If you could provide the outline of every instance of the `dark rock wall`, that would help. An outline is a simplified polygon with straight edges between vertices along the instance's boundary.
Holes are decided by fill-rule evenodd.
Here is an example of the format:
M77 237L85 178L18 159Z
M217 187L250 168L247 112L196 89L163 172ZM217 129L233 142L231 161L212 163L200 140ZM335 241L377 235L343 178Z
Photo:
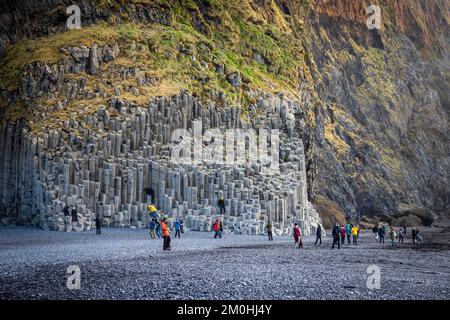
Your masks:
M316 68L316 78L317 88L324 103L316 118L319 167L317 181L317 192L340 204L348 214L390 214L398 211L400 205L411 204L439 212L449 207L449 162L450 131L448 126L449 112L449 51L448 2L444 1L382 1L382 29L370 31L365 24L365 9L368 2L342 1L315 1L308 22L311 29L311 51ZM334 136L326 135L328 129Z

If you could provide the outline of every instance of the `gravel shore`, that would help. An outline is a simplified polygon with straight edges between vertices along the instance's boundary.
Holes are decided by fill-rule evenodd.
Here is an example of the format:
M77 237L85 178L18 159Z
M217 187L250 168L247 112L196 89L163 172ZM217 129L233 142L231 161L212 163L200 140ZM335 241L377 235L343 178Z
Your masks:
M254 236L225 234L223 239L213 239L210 233L190 232L184 233L181 239L172 239L172 252L162 252L162 240L150 240L147 230L103 228L101 236L96 236L94 231L78 233L51 232L28 228L10 227L0 229L0 299L390 299L450 299L450 253L448 244L413 246L407 238L404 245L391 248L387 240L384 246L374 241L370 231L363 231L358 246L345 244L340 250L331 250L331 238L324 238L323 246L314 246L314 237L304 237L305 249L295 248L291 237L275 237L270 244L265 236ZM68 275L66 271L69 265L78 265L81 271L81 289L69 290L66 285ZM381 271L381 289L367 289L366 282L368 277L367 268L371 265L377 265Z

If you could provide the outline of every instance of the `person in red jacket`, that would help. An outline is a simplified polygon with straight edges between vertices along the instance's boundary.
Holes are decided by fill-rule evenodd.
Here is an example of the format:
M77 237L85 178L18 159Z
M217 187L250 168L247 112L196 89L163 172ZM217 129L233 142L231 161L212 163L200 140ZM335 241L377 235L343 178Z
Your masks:
M219 220L216 220L213 226L213 229L215 233L214 238L214 239L218 238L219 234L220 224L219 225Z
M303 245L301 237L301 230L297 223L294 224L294 230L293 228L294 234L294 238L296 246L297 245L297 243L299 248L303 248Z

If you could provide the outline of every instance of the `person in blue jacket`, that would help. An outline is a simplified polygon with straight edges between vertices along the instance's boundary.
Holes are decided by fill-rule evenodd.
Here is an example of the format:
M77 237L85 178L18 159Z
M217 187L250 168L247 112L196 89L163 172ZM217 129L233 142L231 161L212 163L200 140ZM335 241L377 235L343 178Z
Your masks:
M174 224L175 234L175 238L180 238L181 226L181 224L179 220L177 219Z

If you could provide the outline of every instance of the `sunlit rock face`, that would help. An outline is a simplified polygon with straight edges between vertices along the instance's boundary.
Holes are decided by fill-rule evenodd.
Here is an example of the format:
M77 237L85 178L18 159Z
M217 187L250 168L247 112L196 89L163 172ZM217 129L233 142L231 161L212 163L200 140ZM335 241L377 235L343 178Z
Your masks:
M351 219L366 215L391 215L407 208L443 212L449 209L449 77L449 2L444 0L422 0L413 5L407 0L354 1L348 0L280 1L194 1L188 9L177 0L121 3L86 0L80 4L83 29L66 31L66 1L30 1L0 4L0 96L1 136L0 212L2 223L30 223L54 229L88 228L96 214L101 214L106 225L146 226L144 208L147 201L155 201L167 215L184 215L193 229L206 229L216 216L218 191L223 192L226 202L226 224L238 232L262 233L262 220L273 219L278 232L286 232L292 222L301 221L306 232L319 221L310 202L314 204L316 195ZM280 172L278 176L262 174L258 163L241 166L178 166L171 162L172 130L180 128L192 129L193 122L202 120L202 130L257 129L280 130ZM366 8L373 3L381 8L381 29L368 30ZM78 214L86 220L73 225L69 218L60 217L60 209L67 203L78 206ZM152 180L152 166L164 173L162 186ZM157 195L149 200L144 189L151 186ZM173 179L180 180L180 191L175 191ZM188 175L187 185L182 184L182 175Z
M300 104L275 96L260 97L250 112L249 120L242 119L240 107L215 108L215 104L203 105L194 97L184 93L173 97L150 100L146 108L139 107L111 98L109 106L102 107L96 114L86 115L82 123L66 119L65 129L71 132L75 129L81 130L79 136L56 130L31 135L19 126L7 125L2 135L2 146L13 152L4 154L1 162L7 167L2 194L2 209L9 214L5 215L4 222L32 223L46 229L65 231L89 230L98 214L105 226L142 228L148 225L147 204L154 203L166 216L185 219L187 229L209 232L214 221L219 218L223 221L224 229L235 233L252 234L264 233L266 224L271 221L277 234L290 233L290 228L295 221L302 226L305 234L310 234L321 220L308 200L304 148L298 133L303 122ZM77 210L77 222L72 221L72 214L64 215L63 209L66 205ZM225 201L225 212L220 213L217 203L222 195ZM183 157L177 157L181 152L185 152Z

